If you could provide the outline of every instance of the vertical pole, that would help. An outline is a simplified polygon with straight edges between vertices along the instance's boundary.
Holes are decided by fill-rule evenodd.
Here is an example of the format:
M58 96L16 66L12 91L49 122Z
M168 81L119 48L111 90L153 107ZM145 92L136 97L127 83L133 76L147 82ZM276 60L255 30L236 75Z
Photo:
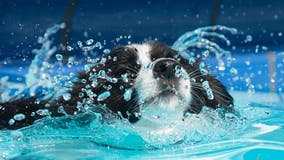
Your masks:
M72 17L76 6L78 2L78 0L71 0L69 6L68 6L65 14L63 18L63 22L65 23L65 28L62 29L61 36L62 54L64 58L65 63L68 59L68 54L66 48L68 44L69 36L70 32L71 24Z
M220 8L221 2L221 0L215 0L215 1L211 14L210 21L210 25L216 25L217 21L218 13Z
M276 60L275 53L273 51L269 51L268 53L269 65L269 84L270 92L275 92L276 87L275 84L275 80L276 82L275 77L276 76L275 73L276 75L275 68L275 64Z

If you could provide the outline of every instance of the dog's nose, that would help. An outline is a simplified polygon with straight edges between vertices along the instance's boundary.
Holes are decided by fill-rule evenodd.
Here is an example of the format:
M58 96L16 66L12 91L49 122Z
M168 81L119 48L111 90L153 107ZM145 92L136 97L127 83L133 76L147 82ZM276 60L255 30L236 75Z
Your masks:
M167 80L176 78L176 72L181 68L179 64L176 60L169 58L165 58L161 59L158 59L155 63L153 67L153 73L155 78L159 78Z

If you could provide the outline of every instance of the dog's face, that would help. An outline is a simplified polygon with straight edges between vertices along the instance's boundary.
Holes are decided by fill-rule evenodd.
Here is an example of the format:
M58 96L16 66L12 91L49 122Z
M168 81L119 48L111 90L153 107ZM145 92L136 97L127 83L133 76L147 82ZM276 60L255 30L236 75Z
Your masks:
M151 117L162 118L162 114L159 113L164 113L164 116L171 116L167 113L172 113L179 112L179 117L183 116L183 113L189 105L191 101L191 87L190 76L188 71L186 71L185 65L190 63L183 64L181 61L185 59L183 59L174 51L168 47L157 42L152 42L139 45L132 45L126 46L135 50L138 58L138 62L141 66L134 83L133 88L135 88L137 92L137 98L142 116L149 116L149 112L154 115Z
M142 44L134 44L121 47L115 49L110 53L102 58L100 63L89 71L85 72L79 76L80 80L85 78L95 96L91 97L86 95L84 101L92 101L89 103L97 103L105 105L114 112L119 112L123 117L128 118L130 122L135 122L145 115L151 112L158 112L180 114L176 116L184 116L186 112L195 113L199 113L204 105L212 108L223 107L230 110L233 100L222 84L218 80L211 76L202 74L199 69L199 60L194 63L191 63L179 55L178 53L167 46L155 41ZM83 86L87 86L79 81L71 94L78 94L78 90L82 90ZM100 94L108 92L107 97Z
M31 124L37 119L42 118L46 113L42 114L36 112L43 110L48 110L45 106L49 105L48 114L55 116L62 116L66 114L74 114L83 112L90 109L93 110L98 109L106 119L113 116L100 105L104 105L116 115L126 118L132 123L136 123L136 126L143 126L147 127L151 126L156 129L162 126L166 126L162 131L170 131L172 127L169 130L166 125L178 122L182 122L188 113L192 113L197 114L201 112L203 105L214 109L219 108L223 108L229 111L233 112L233 99L222 84L212 76L201 73L202 67L199 59L192 63L167 46L154 41L143 44L134 44L121 47L115 49L108 54L103 56L95 66L89 67L78 75L77 81L69 88L70 84L63 90L71 94L71 100L63 99L62 92L55 93L54 97L36 102L37 97L32 97L28 99L21 99L1 104L2 109L0 115L2 116L0 128L10 128L14 129ZM12 125L9 124L14 115L25 112L25 119ZM104 114L105 110L108 113ZM38 113L36 115L31 113Z

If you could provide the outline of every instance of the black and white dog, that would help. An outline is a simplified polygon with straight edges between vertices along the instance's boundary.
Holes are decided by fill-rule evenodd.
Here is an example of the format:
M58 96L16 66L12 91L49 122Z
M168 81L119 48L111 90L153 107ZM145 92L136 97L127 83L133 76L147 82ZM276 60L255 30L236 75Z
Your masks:
M67 93L72 97L67 99L62 96L56 96L43 100L38 101L38 97L33 97L26 99L18 99L0 104L0 129L16 129L33 124L34 121L49 115L53 117L63 116L67 114L73 115L81 113L95 106L104 106L121 117L128 119L130 123L146 125L155 122L157 126L170 121L183 121L188 113L195 114L199 114L204 106L214 109L219 108L223 108L230 112L234 112L233 105L233 99L222 84L212 76L207 74L202 74L199 68L200 58L191 63L169 47L156 41L151 41L143 44L133 44L116 48L107 55L101 58L100 63L79 74L77 79ZM21 114L22 118L18 119L14 116Z

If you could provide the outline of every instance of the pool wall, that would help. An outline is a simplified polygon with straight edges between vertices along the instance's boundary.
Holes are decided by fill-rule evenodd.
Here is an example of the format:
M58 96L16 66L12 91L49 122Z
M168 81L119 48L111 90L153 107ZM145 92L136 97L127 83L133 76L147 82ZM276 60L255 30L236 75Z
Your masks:
M164 0L152 1L148 0L136 2L128 0L119 1L103 0L86 1L75 0L65 1L61 0L57 1L53 0L29 0L25 1L17 0L1 0L0 5L0 76L9 75L11 81L16 81L23 80L23 78L16 78L22 76L25 71L25 68L34 57L32 50L39 47L37 40L38 37L44 34L45 30L57 23L65 22L67 27L54 37L55 44L60 44L65 45L77 43L78 40L84 41L91 38L97 41L112 40L122 35L131 36L131 42L141 42L147 39L152 39L156 38L170 46L181 35L185 32L190 31L202 26L219 24L237 28L240 34L233 36L228 35L232 43L230 50L232 50L233 57L236 57L236 62L231 65L238 70L238 77L231 74L229 69L222 73L215 70L213 73L219 77L229 88L236 90L247 91L252 87L254 91L273 92L283 92L284 88L283 75L284 74L283 67L284 60L282 51L284 42L282 35L284 20L284 15L283 11L284 5L281 1L265 0L256 1L252 0L226 1L218 0L188 1L184 0L178 1ZM213 57L208 64L214 69L215 62ZM21 65L24 69L19 72L17 68ZM120 42L123 46L127 41ZM110 48L115 45L109 43ZM233 77L228 80L228 76ZM69 54L62 50L65 54Z

